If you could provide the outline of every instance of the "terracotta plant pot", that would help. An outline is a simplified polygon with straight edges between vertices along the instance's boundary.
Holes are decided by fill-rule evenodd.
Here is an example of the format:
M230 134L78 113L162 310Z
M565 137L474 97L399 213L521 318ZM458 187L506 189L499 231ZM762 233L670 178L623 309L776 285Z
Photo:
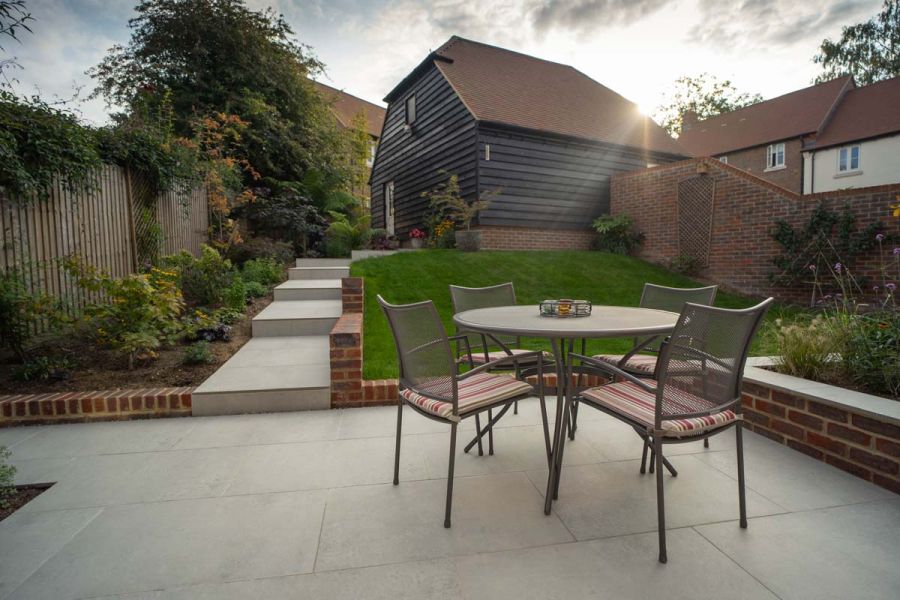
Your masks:
M469 252L478 251L481 247L482 232L477 230L456 230L455 235L456 245L459 250Z
M410 247L413 249L420 249L424 247L424 240L421 238L410 238Z

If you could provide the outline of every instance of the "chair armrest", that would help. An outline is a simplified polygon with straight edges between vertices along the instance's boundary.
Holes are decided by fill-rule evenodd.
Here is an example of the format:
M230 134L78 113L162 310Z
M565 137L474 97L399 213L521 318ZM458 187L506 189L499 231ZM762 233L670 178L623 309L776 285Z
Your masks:
M634 355L643 350L652 342L662 336L657 335L655 336L650 336L637 344L622 357L618 364L620 368L626 364Z
M540 372L542 371L543 357L543 351L532 351L530 352L515 354L510 353L508 356L486 363L457 377L458 381L463 380L475 374L489 370L501 364L508 364L512 362L517 372L519 369L519 361L525 359L538 358L537 363Z
M452 336L448 336L448 340L455 341L459 344L462 341L465 345L465 350L468 361L470 367L474 367L474 361L472 355L470 344L469 340L467 335L463 334L457 334Z
M571 371L572 365L571 359L578 359L584 364L609 374L620 377L628 381L637 385L646 391L655 393L656 389L649 386L643 381L626 372L621 369L603 361L600 361L591 357L580 355L581 354L570 353L568 356L570 361L569 364Z

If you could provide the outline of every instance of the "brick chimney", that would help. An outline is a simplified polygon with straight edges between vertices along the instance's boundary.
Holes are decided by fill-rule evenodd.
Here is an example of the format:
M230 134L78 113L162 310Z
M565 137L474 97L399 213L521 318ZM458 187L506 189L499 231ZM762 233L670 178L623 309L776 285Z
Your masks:
M683 133L691 129L698 121L698 117L696 112L691 110L687 110L682 113L681 118L681 125L680 132Z

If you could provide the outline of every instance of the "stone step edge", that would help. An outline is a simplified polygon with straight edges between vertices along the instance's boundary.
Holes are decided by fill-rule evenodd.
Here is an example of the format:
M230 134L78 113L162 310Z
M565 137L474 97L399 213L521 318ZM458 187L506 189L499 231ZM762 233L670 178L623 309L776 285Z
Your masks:
M59 392L35 394L13 394L0 396L0 428L9 426L39 424L183 416L191 416L193 386L156 388L101 390L74 392Z

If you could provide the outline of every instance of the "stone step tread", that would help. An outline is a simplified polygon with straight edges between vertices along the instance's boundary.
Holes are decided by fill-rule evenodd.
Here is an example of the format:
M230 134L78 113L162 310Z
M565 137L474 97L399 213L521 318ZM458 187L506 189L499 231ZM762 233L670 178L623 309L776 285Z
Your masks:
M233 356L195 390L194 394L207 394L288 390L298 390L330 387L330 365L328 336L299 336L268 338L252 338Z
M351 259L347 258L320 258L316 259L304 258L297 258L295 261L295 267L327 267L331 268L338 267L349 267Z
M254 321L287 320L338 318L342 315L342 300L279 300L273 302L252 319Z
M275 290L296 289L341 289L342 283L340 279L310 279L306 280L300 279L288 280L276 286Z

